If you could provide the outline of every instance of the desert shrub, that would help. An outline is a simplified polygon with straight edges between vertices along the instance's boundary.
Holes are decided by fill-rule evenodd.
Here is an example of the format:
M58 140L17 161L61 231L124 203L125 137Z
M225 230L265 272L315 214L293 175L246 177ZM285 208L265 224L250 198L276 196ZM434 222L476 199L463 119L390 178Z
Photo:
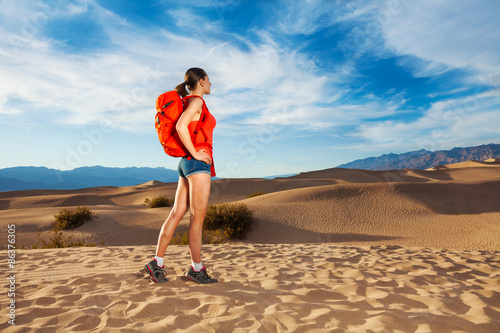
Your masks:
M93 247L98 245L93 241L91 241L88 237L84 238L75 238L74 235L66 235L60 230L67 229L73 229L92 219L92 217L97 215L97 213L92 212L85 206L78 206L76 210L63 209L56 215L54 215L56 222L52 225L53 229L44 234L40 231L36 234L37 240L33 243L25 243L20 246L22 248L44 249L51 248L61 248L79 246ZM100 245L103 245L104 241L100 241Z
M47 232L51 234L48 240L44 239L41 235L41 231L37 233L38 241L31 246L34 249L60 248L80 246L91 247L95 247L96 243L85 239L79 238L74 239L72 235L66 236L60 231L55 229ZM103 241L101 241L100 245L103 245Z
M188 232L185 232L181 233L176 233L172 238L169 244L172 245L188 245L189 243Z
M249 198L250 198L262 195L267 194L266 192L260 192L258 191L254 193L249 196Z
M208 208L203 227L206 230L212 230L223 229L227 238L232 239L243 239L246 235L254 221L252 213L246 205L241 203L239 204L230 204L210 205Z
M97 215L91 211L85 206L78 206L76 210L74 211L68 209L64 209L59 212L60 213L54 216L56 220L54 227L54 230L73 229L82 225L86 222L92 219L92 215Z
M144 202L147 206L148 204L150 208L167 207L172 206L173 204L173 200L168 199L166 196L160 196L156 197L151 198L153 199L146 198Z
M204 230L202 234L202 244L219 244L229 241L223 230L217 229L219 230ZM170 242L171 245L189 245L189 239L188 232L184 232L182 233L176 233L173 237Z

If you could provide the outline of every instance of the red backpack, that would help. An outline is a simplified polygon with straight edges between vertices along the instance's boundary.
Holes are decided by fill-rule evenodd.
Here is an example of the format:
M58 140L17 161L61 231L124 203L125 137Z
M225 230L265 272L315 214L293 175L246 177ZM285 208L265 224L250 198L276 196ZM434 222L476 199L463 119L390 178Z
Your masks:
M177 122L185 107L185 101L193 97L199 97L197 96L187 96L181 99L176 91L170 91L159 95L156 101L156 107L157 113L155 119L155 127L158 134L159 140L163 147L167 155L174 157L180 157L189 156L189 153L183 144L177 132L176 127ZM202 114L191 139L193 140L195 134L197 134L202 126L205 119L204 115L206 108L205 103L203 100Z

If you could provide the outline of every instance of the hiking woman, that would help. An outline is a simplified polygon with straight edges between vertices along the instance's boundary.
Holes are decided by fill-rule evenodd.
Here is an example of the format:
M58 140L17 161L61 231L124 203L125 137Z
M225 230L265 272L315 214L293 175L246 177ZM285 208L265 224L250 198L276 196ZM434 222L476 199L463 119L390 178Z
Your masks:
M215 118L208 112L202 96L210 94L211 83L208 76L202 68L190 68L186 73L184 82L178 85L175 89L182 98L188 96L187 86L190 98L185 100L184 111L177 122L176 129L183 144L190 155L181 159L178 167L179 179L175 197L175 203L168 217L161 228L157 244L156 255L153 260L144 266L145 270L150 276L152 281L159 283L168 281L164 273L164 256L168 245L180 221L184 216L189 208L190 212L189 237L189 246L191 257L191 266L186 274L187 278L196 282L204 284L217 282L217 279L211 278L207 273L201 261L202 226L207 209L211 183L211 177L215 176L212 152L212 140L213 130L216 124ZM196 126L202 115L202 110L205 118L201 130L193 136Z

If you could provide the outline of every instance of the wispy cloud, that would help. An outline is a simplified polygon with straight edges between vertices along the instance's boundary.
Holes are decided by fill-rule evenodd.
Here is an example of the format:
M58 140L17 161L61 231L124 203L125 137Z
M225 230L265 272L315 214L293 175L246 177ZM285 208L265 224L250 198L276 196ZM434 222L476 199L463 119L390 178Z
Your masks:
M58 42L42 34L42 28L38 33L28 37L24 45L7 45L6 53L0 75L11 78L9 82L2 82L2 113L12 113L11 101L23 100L30 109L30 117L36 112L48 122L75 124L84 124L106 120L110 121L116 126L132 130L150 127L150 119L143 116L151 110L152 102L161 91L176 85L184 77L180 69L198 65L206 68L215 83L213 88L221 97L214 97L212 105L217 114L223 118L238 115L244 118L246 113L257 114L278 108L287 109L307 106L311 107L329 93L326 89L327 80L307 58L274 42L272 37L262 32L257 43L242 37L239 42L244 41L247 47L245 51L229 40L205 40L172 34L166 30L158 32L144 31L133 25L124 25L118 17L115 22L104 27L113 47L84 54L68 54L57 47ZM87 3L70 12L81 14L86 9L99 17L112 15L94 2L91 7ZM35 58L33 55L33 46L38 44Z
M392 143L399 145L404 142L407 148L409 143L414 150L421 149L435 150L446 149L463 144L467 145L489 142L498 142L500 138L496 124L500 124L500 114L498 110L500 106L500 100L493 97L491 93L487 92L470 97L452 99L436 102L419 118L413 121L397 121L391 120L375 123L359 125L356 135L376 145Z
M439 65L443 65L453 68L470 68L475 69L481 73L493 73L497 76L500 72L500 43L498 43L500 36L500 22L498 18L498 2L493 0L486 0L479 3L468 1L457 2L449 0L440 1L425 0L405 3L396 14L392 15L389 22L381 26L386 46L398 54L415 56L430 63L427 71L432 73L432 66L439 71Z
M277 23L282 32L286 34L298 34L311 35L322 29L328 28L336 23L360 19L360 17L368 15L379 7L378 3L362 0L349 1L349 2L323 0L317 1L285 1L280 1L280 16Z

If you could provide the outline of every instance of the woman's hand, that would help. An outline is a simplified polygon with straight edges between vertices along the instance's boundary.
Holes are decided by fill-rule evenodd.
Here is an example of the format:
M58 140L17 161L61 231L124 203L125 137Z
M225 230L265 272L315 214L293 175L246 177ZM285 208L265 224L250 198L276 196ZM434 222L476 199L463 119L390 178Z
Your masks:
M211 158L209 154L206 152L207 151L203 149L198 151L192 157L197 160L202 161L210 165L212 164Z

